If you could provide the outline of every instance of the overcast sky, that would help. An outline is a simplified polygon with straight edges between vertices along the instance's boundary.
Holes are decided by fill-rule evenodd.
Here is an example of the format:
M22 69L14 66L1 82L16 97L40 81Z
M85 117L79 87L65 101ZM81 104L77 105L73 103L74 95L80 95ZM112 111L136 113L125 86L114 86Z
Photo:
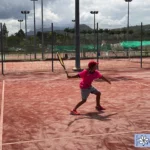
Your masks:
M95 10L100 12L96 15L96 20L99 24L99 28L114 28L123 27L127 26L127 3L123 0L80 0L80 24L86 24L90 26L91 27L93 27L94 22L93 15L90 14L90 11ZM28 10L31 12L30 13L27 17L27 25L28 31L32 30L33 31L34 24L33 19L34 21L33 6L33 2L30 0L0 0L1 5L0 6L0 22L5 23L9 32L9 35L16 33L20 29L20 25L18 21L18 19L24 19L25 17L22 13L21 15L21 10ZM67 27L71 25L73 26L73 22L72 21L75 17L75 0L43 0L44 4L44 28L50 28L52 22L53 22L55 26L60 26L62 25ZM140 25L141 21L144 24L150 24L150 0L133 0L130 4L130 25ZM35 1L36 5L36 28L41 28L41 0ZM25 22L23 22L22 24L22 28L24 31L25 25L24 27Z

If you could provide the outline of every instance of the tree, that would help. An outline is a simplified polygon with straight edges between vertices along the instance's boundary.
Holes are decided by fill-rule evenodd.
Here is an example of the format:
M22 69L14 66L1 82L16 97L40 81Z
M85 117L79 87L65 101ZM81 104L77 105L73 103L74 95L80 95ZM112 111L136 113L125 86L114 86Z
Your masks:
M64 31L68 37L68 33L70 32L70 29L69 28L65 28Z
M83 39L85 45L86 35L88 33L87 30L83 30L79 32L84 35L84 41Z
M73 27L71 30L70 28L70 33L75 33L75 29Z
M127 32L126 28L123 28L121 31L121 32L124 36L124 41L125 39L125 35Z
M115 34L116 32L117 35L118 40L119 39L121 32L120 30L116 30Z
M115 34L114 30L110 30L109 33L114 40L114 34Z
M5 23L4 23L2 28L3 32L4 46L4 48L7 48L8 47L8 43L7 45L8 41L7 42L8 35L8 31ZM5 49L5 51L6 51L6 50Z
M99 29L98 31L100 34L101 39L100 39L102 43L102 35L104 31L103 29Z
M69 38L68 34L70 31L70 29L69 28L65 28L64 30L65 34L65 41L67 42Z
M87 32L86 30L83 30L79 32L85 35L83 36L86 37L84 36L88 33Z
M25 34L23 30L21 29L17 32L19 33L15 33L15 36L17 36L22 39L25 38Z
M88 34L92 34L92 30L88 30L87 32Z
M20 43L20 38L18 36L12 35L8 37L8 46L10 47L14 47L18 46L18 43Z
M108 34L109 33L109 29L104 29L104 32Z
M5 23L4 22L2 29L3 27L3 34L6 38L8 32L7 28Z
M133 30L130 29L129 32L130 37L133 33Z
M107 41L108 39L109 29L104 29L104 33L106 33Z
M100 29L98 30L101 35L104 31L103 29L102 29Z
M109 33L112 35L114 35L115 32L112 30L111 29Z
M39 31L37 32L37 36L39 39L40 41L42 38L42 33L43 32Z

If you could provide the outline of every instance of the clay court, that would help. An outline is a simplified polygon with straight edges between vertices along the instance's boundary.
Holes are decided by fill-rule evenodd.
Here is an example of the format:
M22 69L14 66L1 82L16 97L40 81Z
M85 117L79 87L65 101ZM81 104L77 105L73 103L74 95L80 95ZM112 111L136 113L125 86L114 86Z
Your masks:
M81 99L79 85L80 79L67 79L62 67L58 61L54 61L54 72L51 72L51 61L27 62L8 62L4 64L5 70L5 76L1 76L0 88L1 90L1 106L0 129L0 150L141 150L141 149L134 146L134 135L139 133L142 134L150 134L150 63L150 58L143 58L143 68L140 68L140 63L139 59L134 59L130 60L124 59L99 60L99 68L102 74L111 80L112 84L110 85L101 80L94 81L92 84L102 92L101 104L107 109L98 113L95 109L95 95L90 95L86 103L78 109L81 115L75 116L70 115L70 111L76 104ZM72 75L78 73L71 71L76 61L72 60L66 60L64 62L69 73ZM89 60L81 60L81 68L86 68ZM141 148L144 150L148 150L150 148Z

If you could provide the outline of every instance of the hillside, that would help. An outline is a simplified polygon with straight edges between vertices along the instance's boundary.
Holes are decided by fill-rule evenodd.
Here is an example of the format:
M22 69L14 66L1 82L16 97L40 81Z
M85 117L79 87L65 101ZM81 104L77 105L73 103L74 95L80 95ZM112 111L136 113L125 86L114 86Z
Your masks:
M68 26L64 27L62 26L63 27L54 26L54 29L53 29L55 32L63 34L64 33L64 29L66 28L70 28L70 29L74 27L69 26L71 27ZM93 29L88 26L84 24L81 24L80 27L81 32L83 30L91 30ZM51 30L51 28L44 28L43 31L46 32L50 32ZM26 34L28 34L28 36L30 36L34 35L34 31L30 31ZM36 32L40 32L39 31L41 32L41 29L37 29Z
M64 34L64 29L66 28L70 28L70 29L74 27L68 26L63 27L65 26L58 27L60 26L54 26L54 31L61 34ZM135 25L137 26L130 26L129 29L134 31L135 32L140 32L141 28L141 26L139 25ZM92 28L85 24L81 24L80 27L80 31L85 30L92 30ZM150 31L150 25L149 24L147 25L143 25L143 30L146 31ZM44 32L50 32L51 30L51 28L44 28L44 30L43 28ZM34 35L34 31L30 31L26 34L28 34L28 36L30 36ZM41 29L37 29L36 32L41 31ZM114 28L115 30L118 29L123 29L121 28ZM126 28L128 27L123 27Z

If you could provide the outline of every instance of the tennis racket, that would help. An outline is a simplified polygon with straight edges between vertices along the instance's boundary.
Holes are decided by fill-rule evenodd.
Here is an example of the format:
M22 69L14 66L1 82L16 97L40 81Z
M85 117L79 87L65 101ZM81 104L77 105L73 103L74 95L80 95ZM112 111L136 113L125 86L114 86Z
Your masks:
M67 71L64 63L63 60L58 52L57 51L57 56L60 63L64 69L65 72L68 78L68 72Z

